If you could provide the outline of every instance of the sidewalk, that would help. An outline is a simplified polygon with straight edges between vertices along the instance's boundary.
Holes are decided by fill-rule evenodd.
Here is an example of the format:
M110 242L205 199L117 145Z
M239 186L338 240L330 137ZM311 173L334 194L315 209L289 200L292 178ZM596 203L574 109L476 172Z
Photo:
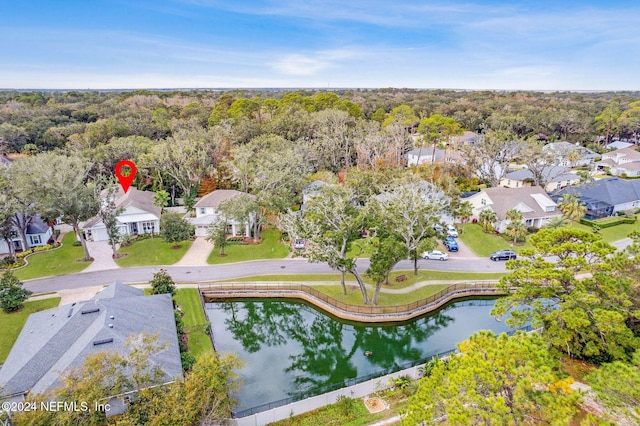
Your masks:
M207 259L214 247L215 246L203 237L196 237L188 250L180 260L172 266L208 266Z

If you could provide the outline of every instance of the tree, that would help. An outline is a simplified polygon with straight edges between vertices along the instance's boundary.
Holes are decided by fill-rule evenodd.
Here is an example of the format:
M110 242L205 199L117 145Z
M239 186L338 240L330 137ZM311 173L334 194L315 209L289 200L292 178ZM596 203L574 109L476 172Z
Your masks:
M233 220L248 227L252 220L252 218L255 222L256 213L259 207L254 196L247 194L240 194L223 202L218 206L217 210L218 214L224 217L225 225L228 220Z
M304 239L306 244L302 255L312 262L325 262L332 268L341 272L343 292L347 294L344 278L345 273L350 273L357 279L365 304L369 304L369 299L365 285L357 268L356 259L347 257L347 252L352 242L358 238L364 223L363 211L355 206L353 202L355 194L351 188L335 185L325 185L319 191L318 195L307 203L307 209L301 213L290 211L281 217L281 223L283 228L290 236Z
M497 301L491 314L504 315L508 312L511 316L506 322L514 328L530 322L534 327L544 326L542 333L552 346L568 355L599 362L615 359L628 359L631 353L640 346L640 338L636 337L629 326L632 318L640 318L640 309L630 301L631 284L625 274L612 268L613 261L608 258L616 249L604 242L598 234L573 228L541 229L529 238L533 249L521 250L519 259L507 263L510 273L501 279L499 286L507 295ZM578 272L587 273L586 277L576 278ZM549 256L555 257L557 261L549 261Z
M548 222L545 226L547 228L552 228L554 229L566 226L567 224L567 220L565 216L564 215L560 216L559 215L557 216L553 216Z
M453 199L452 198L450 206L451 213L454 219L459 219L462 224L466 224L473 215L473 207L469 201L461 202L457 197Z
M618 120L621 114L620 103L618 99L609 103L600 114L598 114L595 118L596 129L600 132L604 133L605 137L604 142L605 145L611 142L612 136L617 132L618 124Z
M354 154L354 139L353 135L356 125L356 120L346 112L334 109L326 109L314 114L314 137L312 141L313 150L316 158L316 167L319 169L326 169L336 172L344 168L347 170L351 167Z
M169 294L174 295L176 291L176 287L175 283L172 278L165 269L161 269L158 272L153 274L153 278L149 283L152 289L152 294Z
M607 406L614 410L619 410L640 424L640 351L636 351L630 363L615 361L611 363L605 363L598 369L594 369L586 378L586 380L597 394L599 399L603 401Z
M461 148L466 153L467 166L472 170L482 179L488 182L491 187L498 186L508 170L508 164L516 158L520 151L520 143L515 140L509 132L492 130L483 135L476 144L465 145Z
M207 229L207 240L215 245L215 247L220 249L220 256L225 256L224 250L227 244L227 234L228 222L225 216L219 216L216 221L210 224Z
M443 211L448 207L449 199L438 188L424 181L404 183L391 187L389 191L372 200L372 208L374 217L372 226L382 238L388 235L402 242L405 246L406 251L414 264L414 273L417 274L421 250L421 243L435 236L434 225L439 221ZM432 243L430 249L434 248L436 243Z
M484 232L492 232L494 225L497 221L497 215L492 209L486 209L481 211L478 217L478 222L482 227Z
M459 424L515 425L533 423L546 423L554 425L566 425L577 411L576 402L580 396L569 387L572 382L572 378L564 378L558 373L559 363L548 350L546 342L537 334L518 333L511 337L504 334L497 336L487 331L481 331L458 345L459 353L449 358L447 362L434 363L429 375L421 380L415 395L411 398L407 416L403 421L404 425L448 423Z
M435 160L436 145L440 143L446 146L451 141L451 137L463 133L462 127L452 118L443 116L439 114L434 114L429 117L422 119L418 127L418 132L422 137L423 142L428 143L433 145L432 158L432 164Z
M155 193L153 201L154 206L164 209L167 205L170 199L170 194L164 190L160 190Z
M32 292L22 287L23 285L21 281L15 276L11 270L6 270L0 279L0 305L5 313L12 312L22 308L24 302Z
M568 219L573 223L581 219L585 215L587 208L585 204L581 202L576 196L569 194L564 194L558 204L558 208L563 212L564 216Z
M372 255L370 259L370 265L365 274L373 280L376 285L372 302L373 306L378 304L378 298L382 285L388 281L388 277L390 272L399 261L406 258L408 254L405 246L402 241L390 237L378 242L378 246L376 250Z
M396 166L400 167L405 154L412 148L412 142L410 136L410 132L413 127L419 120L414 111L410 106L404 104L397 107L393 108L382 124L391 139L393 148L396 156Z
M85 256L85 262L91 260L86 241L82 236L79 224L98 214L100 204L96 197L93 189L87 186L91 164L77 156L71 157L54 153L44 153L31 157L22 158L12 164L12 174L14 185L21 193L25 194L25 199L32 200L35 210L46 213L51 216L61 217L63 221L71 225L82 244Z
M516 240L527 235L527 230L526 226L522 221L523 217L522 212L516 209L511 209L505 213L505 218L510 221L507 226L505 232L508 236L513 237L513 242L514 244L518 241Z
M106 230L112 250L112 256L115 258L117 254L117 245L120 240L119 227L119 222L117 218L125 209L116 205L116 193L118 192L118 188L115 183L110 183L104 190L97 193L96 198L101 201L98 215L105 226ZM103 185L97 185L96 188L100 189Z
M188 240L193 236L194 230L192 225L178 213L165 213L161 215L160 226L160 235L166 242L173 243L177 246L180 242Z

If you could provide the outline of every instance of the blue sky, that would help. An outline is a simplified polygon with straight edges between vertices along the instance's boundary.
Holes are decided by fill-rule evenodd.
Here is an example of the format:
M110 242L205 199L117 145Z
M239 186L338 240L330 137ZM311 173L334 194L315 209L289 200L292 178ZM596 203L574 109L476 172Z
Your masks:
M640 32L638 28L640 1L543 0L539 1L468 1L294 0L249 1L241 0L39 0L17 1L1 0L0 13L0 88L70 88L74 89L236 87L358 87L367 88L386 87L530 90L640 90Z

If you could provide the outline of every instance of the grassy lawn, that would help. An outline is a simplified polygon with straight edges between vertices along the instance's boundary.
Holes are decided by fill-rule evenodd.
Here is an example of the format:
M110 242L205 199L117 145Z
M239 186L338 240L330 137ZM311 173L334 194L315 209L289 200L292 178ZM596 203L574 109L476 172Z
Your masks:
M408 407L408 398L401 390L386 390L377 392L376 395L382 398L391 408L378 413L369 413L364 404L361 398L352 399L350 403L340 402L334 403L300 415L291 417L274 423L269 424L273 426L307 426L330 425L358 426L371 424L382 420L391 418L406 411Z
M224 250L226 256L219 256L220 250L214 249L209 256L207 260L207 264L218 264L263 259L275 259L287 257L289 251L288 247L280 241L280 232L275 229L268 229L263 231L261 235L262 239L261 243L255 245L251 244L244 245L232 244L227 245Z
M377 237L369 237L356 240L351 244L350 248L347 253L348 258L370 258L374 251L374 245L377 241Z
M398 289L407 287L421 281L432 280L455 281L467 281L474 280L479 281L500 279L506 273L482 273L454 272L430 270L421 270L418 271L418 275L414 275L412 271L395 271L390 274L390 288ZM273 275L263 275L235 278L227 280L220 280L219 282L233 281L236 282L301 282L332 281L339 282L341 279L341 274L275 274ZM395 277L403 273L407 278L404 282L395 283ZM345 280L349 282L355 282L355 278L350 274L346 274ZM364 275L363 279L365 283L372 284Z
M73 246L72 243L76 240L74 232L69 232L63 237L62 242L63 246L56 250L34 254L28 257L28 265L24 268L14 271L15 275L22 280L80 272L91 264L84 261L84 253L81 246Z
M426 286L412 292L401 294L391 294L381 292L379 298L379 306L391 306L407 304L423 299L441 291L449 285L447 284L435 284ZM339 285L310 285L315 289L335 299L348 304L355 305L360 305L364 306L362 295L358 286L354 284L347 285L347 296L343 295L342 287ZM373 290L368 290L369 298L373 298Z
M603 228L598 232L602 236L603 240L609 243L623 239L628 237L629 233L636 231L640 231L640 221L635 222L637 223L631 224L622 224L607 228ZM592 229L589 227L584 226L586 225L581 225L588 229Z
M196 357L201 354L212 353L213 349L210 338L205 329L207 325L207 321L202 308L197 288L184 288L178 289L174 297L175 302L179 305L184 313L183 319L185 328L188 335L188 343L189 351Z
M480 225L474 224L467 224L463 227L464 231L459 237L477 256L488 257L492 252L503 249L512 249L517 252L524 246L512 245L500 236L495 234L484 233Z
M145 266L150 265L171 265L181 259L191 245L191 241L184 241L180 243L180 248L173 249L174 243L167 243L162 238L156 237L133 242L132 246L122 247L118 250L118 254L127 254L127 256L115 259L116 263L121 267Z
M0 364L4 362L24 325L29 315L33 313L58 306L61 298L58 297L28 302L24 302L24 307L19 311L8 314L0 310L0 327L3 331L0 335Z

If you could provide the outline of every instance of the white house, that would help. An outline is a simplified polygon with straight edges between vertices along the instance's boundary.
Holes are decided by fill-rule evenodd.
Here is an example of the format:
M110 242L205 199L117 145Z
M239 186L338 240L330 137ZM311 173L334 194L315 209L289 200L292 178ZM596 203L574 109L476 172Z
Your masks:
M23 240L17 228L13 227L11 234L10 241L3 239L0 240L0 254L7 254L22 251L34 247L46 245L53 233L51 227L44 223L39 216L35 216L27 227L25 234L27 240L26 244ZM12 249L10 252L8 243L12 245Z
M122 208L123 210L117 217L119 235L147 234L155 234L159 233L160 227L160 218L162 209L154 205L153 202L155 193L150 191L140 191L131 186L125 195L120 187L115 195L115 200L116 208ZM106 227L99 216L98 215L81 224L81 228L85 233L86 238L91 241L107 241L109 238L107 232ZM103 198L107 194L103 192Z
M507 211L515 209L521 212L526 225L532 227L540 228L550 221L551 218L562 214L557 207L557 205L540 186L530 187L509 188L499 187L487 188L465 199L470 202L473 208L473 217L477 219L482 211L486 209L494 210L499 220L495 225L495 229L499 232L504 232L509 222L506 218Z
M544 151L555 157L554 164L558 166L571 167L584 166L592 164L600 155L578 144L574 144L564 141L550 143L544 146Z
M207 227L218 220L218 207L224 202L241 195L253 196L243 192L235 190L216 190L201 198L194 206L196 217L189 219L194 226L196 236L207 236ZM227 233L235 236L242 235L247 237L251 235L251 231L256 219L255 213L250 215L248 222L244 223L229 219Z
M580 177L564 167L560 166L550 166L542 168L542 179L545 183L545 191L550 192L572 185L580 183ZM522 168L524 169L514 171L507 173L500 183L501 186L512 188L517 188L527 186L532 186L533 180L533 174L529 168Z
M602 155L602 160L596 164L599 169L607 167L612 175L621 176L636 177L640 176L640 152L637 151L633 145L628 147L609 152Z

